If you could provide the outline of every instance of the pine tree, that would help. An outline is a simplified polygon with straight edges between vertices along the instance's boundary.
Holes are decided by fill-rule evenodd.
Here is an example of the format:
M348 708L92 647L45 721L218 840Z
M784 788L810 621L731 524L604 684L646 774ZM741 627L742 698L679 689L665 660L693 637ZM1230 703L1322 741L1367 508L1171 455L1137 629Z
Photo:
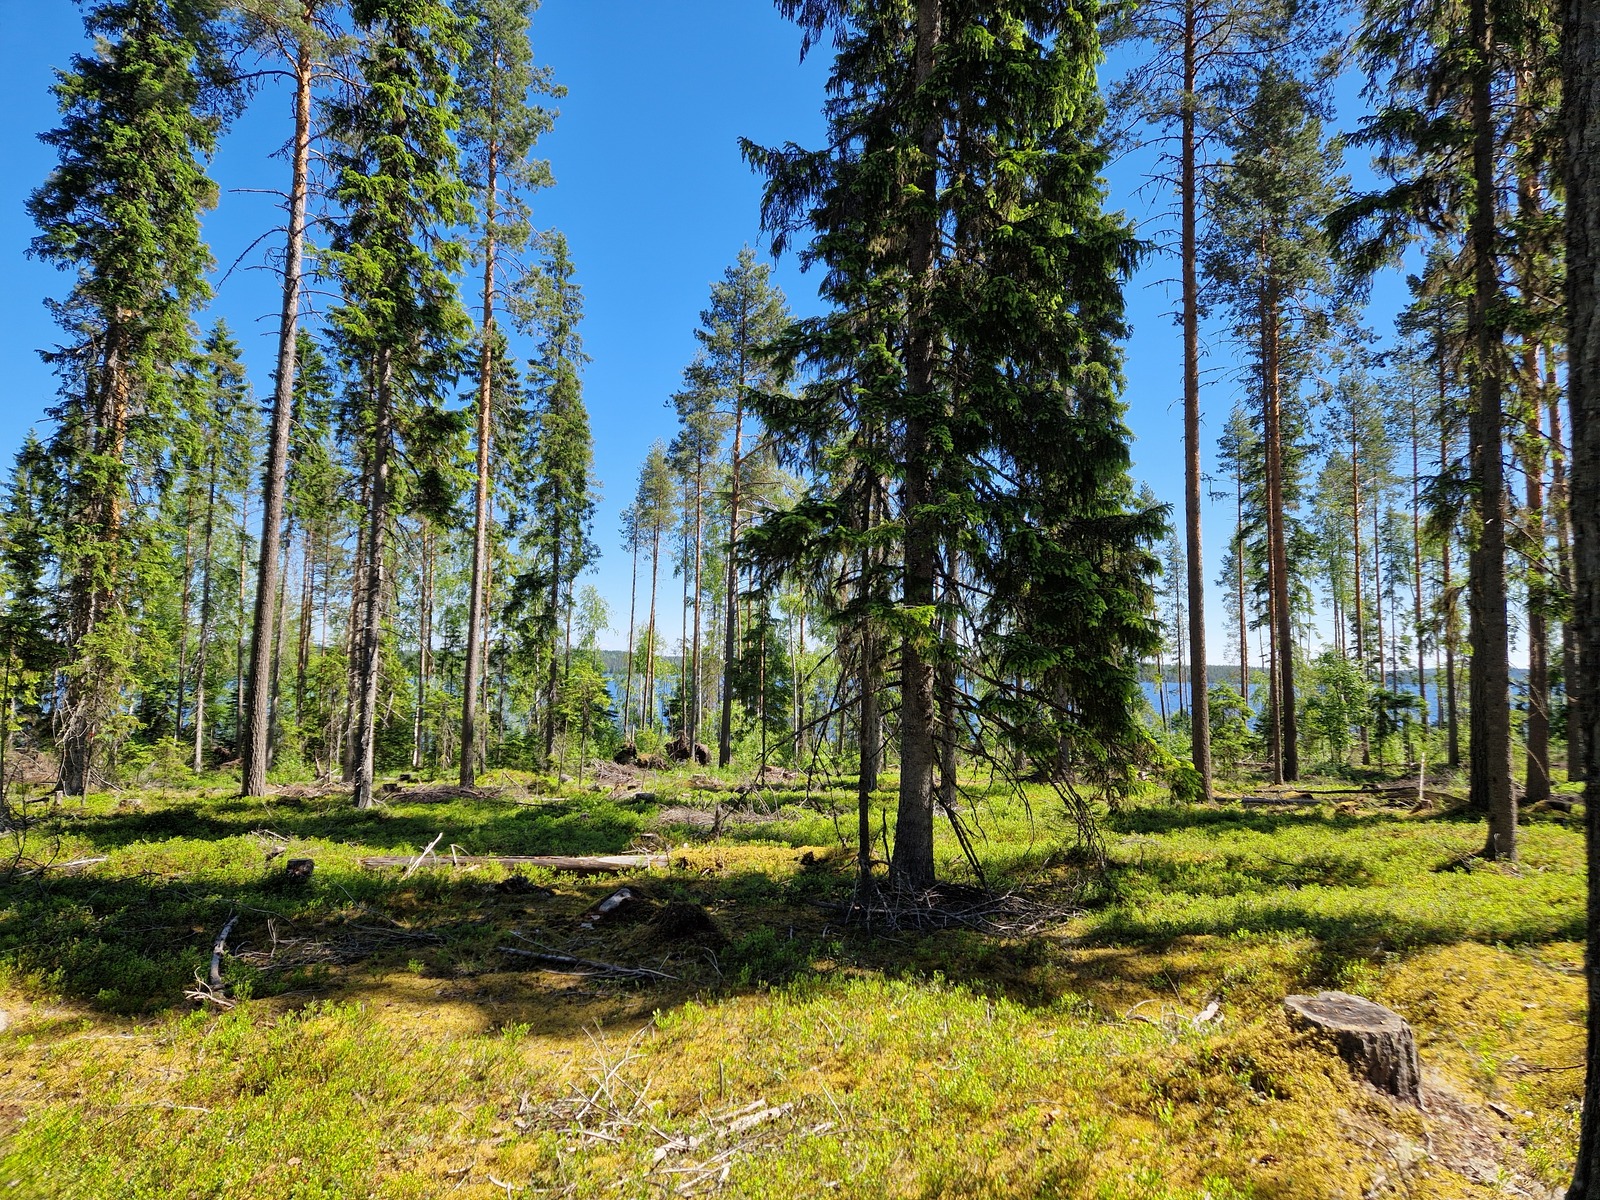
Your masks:
M1574 539L1575 602L1573 619L1577 629L1578 700L1584 729L1588 879L1600 879L1600 679L1600 10L1582 0L1566 0L1563 16L1564 191L1567 198L1565 240L1568 389L1572 422L1571 509ZM1567 1200L1590 1200L1600 1188L1600 1022L1588 1021L1582 1118L1573 1179ZM1600 1013L1600 889L1591 884L1588 892L1586 966L1588 1012Z
M710 306L701 313L701 326L694 333L701 346L694 403L711 402L731 429L724 596L724 660L718 740L718 765L726 767L732 758L733 663L738 652L739 546L744 501L743 488L747 472L746 427L749 394L769 392L782 384L769 345L791 321L783 294L769 283L769 269L755 260L754 252L747 247L712 288ZM692 409L684 420L696 422L695 436L716 432L718 423Z
M529 93L559 98L565 91L553 83L548 68L534 67L528 31L538 0L460 0L456 9L465 29L467 52L461 72L462 137L469 182L479 199L478 256L482 265L476 429L477 479L475 488L473 562L462 705L461 786L472 786L476 769L476 707L480 684L491 495L492 406L497 330L495 303L505 285L514 293L520 283L515 256L530 238L528 195L552 182L547 162L529 159L535 141L553 125L554 113L528 102Z
M1467 472L1472 503L1468 550L1469 641L1471 645L1469 771L1471 804L1489 819L1486 855L1516 859L1516 799L1512 784L1511 748L1507 523L1511 517L1503 456L1506 382L1513 376L1506 345L1507 321L1521 307L1504 286L1508 248L1515 250L1515 229L1507 230L1498 201L1501 177L1515 141L1538 142L1522 120L1537 103L1507 106L1498 102L1497 91L1520 92L1525 72L1540 60L1547 22L1536 5L1506 0L1471 0L1464 6L1436 2L1421 6L1368 0L1356 45L1378 103L1350 140L1375 149L1375 166L1392 181L1388 189L1356 197L1335 214L1330 227L1346 259L1369 271L1391 261L1409 242L1425 235L1446 240L1456 260L1447 265L1454 282L1470 297L1461 357L1469 376Z
M640 536L648 535L650 550L650 596L647 620L641 710L644 725L653 729L658 717L656 666L659 647L657 596L662 534L671 519L673 484L666 448L658 441L652 447L641 469L634 507Z
M247 6L250 41L279 50L293 77L293 131L290 146L290 183L285 203L286 221L282 287L271 425L262 477L262 527L252 623L248 697L244 699L245 725L241 742L243 796L263 796L272 748L272 651L278 639L277 615L285 582L280 578L280 546L285 509L293 412L310 185L313 91L320 55L332 32L325 0L270 1Z
M336 198L347 210L328 257L343 291L343 303L330 315L346 353L362 372L349 422L360 438L366 497L363 544L359 555L354 649L356 684L351 758L357 806L372 805L389 530L396 499L395 456L407 439L427 442L441 387L455 372L466 323L453 278L464 260L463 246L446 233L468 217L465 189L456 174L451 66L462 49L454 16L437 0L358 0L353 10L364 40L360 58L362 92L333 112L338 140Z
M1337 156L1325 146L1312 88L1271 61L1242 81L1241 108L1226 141L1232 157L1206 188L1213 228L1203 259L1204 270L1254 360L1260 399L1262 445L1265 461L1268 569L1271 597L1273 727L1276 732L1275 774L1289 781L1299 776L1294 673L1294 585L1290 574L1289 521L1294 485L1289 466L1291 434L1286 401L1295 395L1307 345L1326 323L1328 277L1320 224L1335 202Z
M1199 321L1202 313L1199 228L1203 205L1202 182L1209 151L1227 107L1221 104L1223 84L1263 56L1281 54L1285 31L1281 6L1271 0L1254 0L1247 4L1209 0L1159 0L1127 9L1110 31L1114 41L1135 43L1141 49L1135 65L1111 90L1112 112L1158 127L1157 141L1167 146L1162 155L1162 182L1175 188L1179 211L1185 462L1185 522L1188 638L1194 662L1206 662L1201 514L1201 385ZM1211 794L1212 773L1206 688L1196 694L1190 750L1206 796Z

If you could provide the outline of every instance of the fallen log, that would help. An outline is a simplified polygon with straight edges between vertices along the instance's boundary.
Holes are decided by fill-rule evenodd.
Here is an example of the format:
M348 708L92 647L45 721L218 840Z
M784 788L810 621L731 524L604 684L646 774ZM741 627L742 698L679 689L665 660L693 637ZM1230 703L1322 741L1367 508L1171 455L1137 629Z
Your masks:
M515 856L509 855L459 855L448 864L454 867L472 867L493 865L517 868L536 867L581 874L619 874L631 871L667 867L670 857L663 855L564 856L556 855ZM359 859L360 866L367 869L405 868L414 861L410 856L372 856ZM443 859L437 865L446 865Z
M558 973L608 977L656 980L670 980L676 978L667 973L647 968L622 966L594 960L588 960L567 955L503 946L499 948L503 953L536 961L547 969Z

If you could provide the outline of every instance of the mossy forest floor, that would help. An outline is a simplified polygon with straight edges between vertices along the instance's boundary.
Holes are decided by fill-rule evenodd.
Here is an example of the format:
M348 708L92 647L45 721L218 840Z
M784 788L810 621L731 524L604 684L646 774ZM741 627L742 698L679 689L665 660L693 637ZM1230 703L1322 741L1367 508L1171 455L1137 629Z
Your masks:
M966 809L991 884L1055 914L1028 935L960 928L863 932L840 922L852 885L853 802L848 788L766 793L739 803L663 772L645 801L493 774L479 797L405 786L374 811L355 812L345 794L296 787L268 801L235 799L227 782L28 806L30 827L0 848L0 1134L0 1196L111 1198L886 1197L1300 1198L1550 1196L1570 1165L1582 1071L1582 836L1575 816L1531 816L1517 868L1473 862L1484 828L1470 817L1379 797L1292 808L1177 807L1153 795L1101 820L1110 865L1101 870L1072 850L1076 833L1046 798L977 800ZM1331 987L1393 1006L1416 1027L1427 1087L1425 1111L1395 1105L1354 1082L1335 1056L1283 1020L1284 995ZM566 875L451 866L455 854L665 852L671 866L619 877ZM502 947L536 948L664 972L647 983L552 973ZM234 1008L191 999L219 929L237 914L222 970ZM411 874L362 868L362 855L415 855L439 833L438 861ZM644 899L614 920L586 921L591 906L625 883ZM285 882L282 864L306 856L317 864L308 884ZM958 846L941 831L941 869L964 878Z

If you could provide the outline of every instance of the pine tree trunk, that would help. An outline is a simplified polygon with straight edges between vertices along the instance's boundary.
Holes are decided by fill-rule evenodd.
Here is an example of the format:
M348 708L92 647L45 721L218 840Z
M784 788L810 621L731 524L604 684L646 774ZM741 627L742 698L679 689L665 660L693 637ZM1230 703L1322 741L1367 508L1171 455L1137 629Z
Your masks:
M192 769L198 773L204 766L204 731L206 715L206 699L205 694L207 662L211 631L212 550L214 541L217 468L214 453L209 463L210 475L205 527L202 542L202 576L200 606L200 621L195 660L195 703Z
M723 679L720 720L718 762L721 767L729 766L732 755L732 734L733 670L737 647L737 610L738 592L737 555L741 494L744 373L744 332L741 328L740 343L740 370L739 397L736 401L731 470L725 618Z
M1197 0L1186 0L1184 7L1184 102L1182 108L1180 181L1184 381L1185 502L1190 663L1192 700L1191 745L1193 764L1201 779L1204 799L1212 795L1213 769L1210 746L1208 676L1204 608L1204 577L1201 518L1200 379L1198 325L1199 294L1197 274L1197 221L1198 195L1195 97L1197 88Z
M554 756L560 664L553 632L555 622L559 619L561 595L562 536L559 517L551 521L555 531L552 541L551 583L548 598L552 635L548 649L549 658L546 687L544 722L544 758L547 767Z
M175 748L181 745L186 691L189 629L193 565L192 544L192 511L191 496L186 493L185 508L183 569L181 588L173 742Z
M1353 539L1353 584L1354 622L1357 665L1363 679L1368 678L1368 668L1365 650L1365 617L1362 586L1364 564L1361 547L1361 502L1359 460L1359 437L1355 413L1351 414L1351 524ZM1364 720L1358 726L1362 766L1371 764L1371 751L1368 726Z
M1293 665L1294 649L1289 587L1284 489L1281 384L1279 362L1279 305L1275 290L1269 285L1264 301L1262 328L1266 414L1267 501L1272 518L1270 527L1277 651L1279 734L1279 757L1284 782L1298 779L1297 725Z
M381 636L389 498L389 467L393 429L390 359L388 350L382 350L378 360L365 559L359 566L358 587L362 596L360 636L356 644L359 672L356 719L353 735L354 796L357 808L370 808L375 801L374 788L378 698L381 679Z
M304 34L297 44L295 62L295 115L287 237L273 410L262 490L263 502L261 544L251 638L248 699L243 703L245 726L240 749L242 756L242 796L264 795L270 752L270 667L278 593L283 583L279 571L279 543L285 503L297 349L297 336L306 220L311 129L311 95L314 65L309 36ZM309 0L302 5L301 18L309 25L315 14L315 3Z
M703 580L704 501L703 456L697 452L695 482L695 512L693 578L693 635L690 686L687 696L691 706L686 723L688 740L691 750L699 740L702 693L702 664L701 659Z
M303 734L306 727L307 678L310 662L311 632L315 599L315 573L317 558L317 536L313 530L308 529L302 545L301 569L302 577L295 673L295 719Z
M1566 0L1564 7L1563 52L1565 145L1567 358L1572 436L1570 511L1572 520L1578 686L1585 758L1580 769L1585 780L1588 880L1586 971L1588 994L1587 1068L1576 1169L1567 1200L1592 1200L1600 1191L1600 1017L1600 840L1600 704L1595 703L1600 694L1600 7L1588 0Z
M1478 56L1471 70L1471 116L1473 128L1473 202L1468 242L1474 275L1472 321L1475 338L1474 388L1470 456L1480 529L1469 550L1469 637L1472 659L1469 705L1470 804L1489 818L1485 857L1515 861L1517 805L1512 785L1508 613L1505 557L1507 500L1502 451L1501 336L1493 314L1499 292L1496 241L1496 131L1491 91L1494 45L1487 0L1470 0L1469 31Z
M1526 484L1527 568L1528 572L1526 616L1529 660L1527 682L1528 710L1525 731L1527 761L1523 801L1529 805L1548 799L1551 793L1550 766L1550 735L1549 640L1546 611L1548 586L1545 579L1544 492L1543 486L1542 409L1539 392L1542 381L1535 349L1528 350L1526 367L1529 396L1524 463Z
M658 520L653 523L649 617L649 644L645 666L644 693L642 698L641 715L646 726L654 728L657 710L656 691L656 662L658 643L657 606L661 524Z
M1372 604L1376 626L1377 682L1380 690L1388 687L1385 677L1386 659L1383 612L1383 586L1380 519L1382 506L1381 494L1376 484L1371 488L1373 512L1373 544L1372 548L1374 569ZM1380 766L1385 765L1385 748L1380 725L1378 745L1378 761Z
M246 581L248 569L247 526L248 522L248 493L240 497L240 519L238 529L238 561L237 566L238 596L235 651L235 720L232 729L235 753L239 751L244 732L245 702L246 639L244 630L247 605ZM265 693L269 702L269 713L266 722L270 732L270 660L271 642L269 638L267 670L264 675Z
M418 653L416 683L417 688L413 725L411 765L414 771L421 769L424 759L425 713L431 678L432 610L434 601L433 570L434 551L429 527L425 520L420 533L420 587L418 625Z
M622 707L622 734L625 742L632 742L633 679L635 672L635 634L639 540L636 526L630 535L631 559L630 602L624 703Z
M496 259L496 243L493 231L496 217L498 144L491 136L486 145L485 240L481 307L479 369L476 423L476 476L474 496L474 534L469 601L469 619L462 692L462 740L459 777L460 787L473 787L477 766L477 708L483 664L482 638L485 621L485 598L490 512L490 464L492 428L493 362L496 327L494 307Z
M1551 362L1547 356L1546 395L1550 427L1552 476L1549 504L1554 522L1557 546L1558 576L1562 594L1568 597L1574 596L1572 524L1566 466L1568 454L1564 439L1561 409L1563 391ZM1562 677L1566 703L1567 777L1569 781L1582 781L1585 759L1585 729L1577 694L1578 675L1575 621L1570 617L1562 623Z
M292 520L287 523L279 567L279 586L274 622L275 631L271 665L271 682L269 692L269 747L275 750L281 743L282 708L280 702L281 675L286 627L286 609L288 589L288 571L292 553L295 529Z
M891 873L900 887L920 893L934 884L933 816L936 739L935 670L926 641L909 635L902 640L900 789ZM929 413L937 403L935 373L937 334L928 313L925 294L915 299L907 336L906 389L913 409L905 425L903 509L903 605L908 609L931 609L935 601L937 539L932 519L925 511L933 497L933 441ZM938 229L934 213L918 212L910 223L909 265L913 294L932 286ZM919 91L932 75L936 46L940 38L940 0L918 0L916 11L915 78ZM917 182L924 204L931 205L938 186L937 158L943 122L925 116L921 136L921 160Z
M1236 471L1236 525L1235 544L1237 599L1237 613L1239 633L1240 667L1240 694L1248 710L1250 695L1248 640L1248 624L1245 569L1246 542L1243 515L1243 473L1241 464Z
M1459 769L1461 762L1456 664L1457 622L1456 597L1452 587L1451 552L1453 530L1447 530L1442 540L1441 551L1441 586L1443 595L1442 636L1445 652L1445 687L1447 746L1447 762L1451 769ZM1448 436L1441 425L1440 469L1442 474L1447 468L1448 458Z
M1414 396L1410 409L1411 424L1412 482L1411 510L1413 542L1414 634L1416 645L1417 684L1420 703L1422 734L1422 744L1426 753L1430 723L1425 662L1424 584L1420 484L1420 425L1418 409Z

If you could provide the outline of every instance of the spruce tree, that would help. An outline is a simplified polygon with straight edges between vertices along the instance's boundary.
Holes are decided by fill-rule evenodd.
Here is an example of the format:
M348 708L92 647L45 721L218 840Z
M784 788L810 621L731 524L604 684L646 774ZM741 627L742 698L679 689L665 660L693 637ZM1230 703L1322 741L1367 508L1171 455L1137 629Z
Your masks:
M1160 526L1160 514L1131 511L1114 339L1122 333L1120 281L1134 258L1129 230L1100 211L1096 7L1091 4L843 4L786 0L779 7L800 22L808 45L828 36L836 48L828 106L829 150L745 148L768 177L763 216L778 248L809 230L805 259L828 267L822 290L838 311L797 327L790 352L831 374L850 394L811 417L829 443L881 436L878 460L899 485L892 521L902 552L890 621L899 652L900 795L891 873L898 886L922 894L934 881L933 818L940 761L939 665L956 654L955 633L976 626L995 665L985 718L1051 776L1065 760L1077 760L1096 781L1113 775L1136 740L1137 659L1152 635L1144 615L1153 563L1141 546ZM820 494L778 523L803 538L850 540L846 512ZM977 604L962 559L991 605ZM852 429L833 424L834 414L859 418ZM955 610L976 605L985 611L962 619Z
M544 262L530 284L538 289L527 322L537 344L528 379L532 403L531 443L526 452L531 490L529 504L532 529L528 538L538 558L536 573L540 605L536 622L539 651L544 657L543 753L547 763L553 754L561 715L562 629L564 617L570 617L574 583L597 556L591 533L595 499L592 435L582 393L582 370L587 361L579 329L583 300L565 238L556 232L539 236Z
M200 231L200 213L215 202L216 188L204 171L229 100L217 54L213 7L204 0L105 0L86 9L84 24L96 52L75 57L53 87L63 122L41 139L58 153L56 169L28 201L38 232L30 253L74 274L70 296L50 305L68 341L48 356L63 380L52 451L64 476L60 561L68 654L65 695L56 715L63 791L79 796L102 775L97 752L112 749L129 731L117 717L121 689L130 682L138 646L128 609L140 512L126 501L131 487L153 473L165 446L158 430L174 416L174 370L189 354L189 313L207 294L203 274L211 263Z
M357 568L354 649L355 685L351 761L357 806L372 805L389 532L396 500L395 456L409 440L423 447L435 431L441 388L457 370L466 324L453 277L464 262L464 247L448 235L470 215L465 190L456 172L452 66L462 49L455 18L438 0L360 0L352 7L362 38L359 93L335 108L337 199L345 209L328 256L344 300L330 315L345 353L361 372L347 419L361 445L366 498L363 537Z

